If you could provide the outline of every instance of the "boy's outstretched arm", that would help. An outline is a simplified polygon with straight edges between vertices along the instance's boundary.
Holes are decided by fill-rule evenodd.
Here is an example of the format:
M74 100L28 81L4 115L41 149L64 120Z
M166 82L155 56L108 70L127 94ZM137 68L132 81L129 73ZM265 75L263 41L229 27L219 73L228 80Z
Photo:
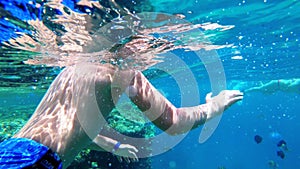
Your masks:
M206 96L207 103L200 105L192 107L187 107L177 108L170 102L160 93L152 85L144 76L141 72L135 72L135 74L125 90L131 101L137 105L142 112L158 127L169 134L174 135L184 133L200 125L204 124L206 120L209 120L218 115L219 115L226 109L236 102L243 98L243 93L237 90L225 90L221 92L215 97L211 97L211 93Z

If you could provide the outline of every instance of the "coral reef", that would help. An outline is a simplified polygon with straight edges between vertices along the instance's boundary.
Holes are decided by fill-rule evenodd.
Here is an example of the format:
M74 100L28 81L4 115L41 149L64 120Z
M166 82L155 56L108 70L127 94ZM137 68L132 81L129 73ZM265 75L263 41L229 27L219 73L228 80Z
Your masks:
M26 106L9 106L7 107L0 107L0 117L1 115L0 122L0 142L9 138L13 136L18 130L22 128L22 127L27 121L30 117L31 115L32 114L27 112L33 112L34 108L30 106L24 107Z

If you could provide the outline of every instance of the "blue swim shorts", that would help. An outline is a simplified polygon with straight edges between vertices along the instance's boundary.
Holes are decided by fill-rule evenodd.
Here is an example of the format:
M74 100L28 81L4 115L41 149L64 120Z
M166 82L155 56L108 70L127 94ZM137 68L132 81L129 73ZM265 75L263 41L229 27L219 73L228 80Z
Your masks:
M46 146L35 141L25 138L11 138L0 143L0 169L62 169L62 164L61 160L58 155Z

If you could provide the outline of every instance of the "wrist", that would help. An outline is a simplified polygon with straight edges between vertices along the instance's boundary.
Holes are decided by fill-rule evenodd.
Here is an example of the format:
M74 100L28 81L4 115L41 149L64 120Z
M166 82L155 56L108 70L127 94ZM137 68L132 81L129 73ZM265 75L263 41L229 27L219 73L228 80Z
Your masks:
M115 153L120 147L121 143L119 142L117 142L114 146L111 152L111 153Z
M224 107L222 110L222 106L217 103L218 102L212 101L208 103L207 104L207 120L209 120L215 117L216 116L220 115L224 111Z

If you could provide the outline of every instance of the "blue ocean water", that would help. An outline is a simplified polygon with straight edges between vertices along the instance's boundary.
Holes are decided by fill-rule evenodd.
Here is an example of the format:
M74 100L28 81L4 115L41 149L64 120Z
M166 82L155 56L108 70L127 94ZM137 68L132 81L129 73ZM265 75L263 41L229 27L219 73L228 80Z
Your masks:
M300 78L299 40L300 20L300 2L296 0L266 0L238 1L220 0L216 1L206 0L188 0L183 2L178 0L156 0L147 2L149 6L144 5L134 1L122 1L128 4L127 8L131 11L136 10L184 15L186 20L194 25L201 24L211 26L199 28L214 47L215 54L220 60L224 69L226 80L226 88L243 90L272 80L283 79ZM250 169L254 168L269 169L295 169L300 168L300 152L298 131L300 127L299 118L299 92L291 93L278 91L271 94L266 94L258 92L252 93L245 93L244 99L241 103L234 105L224 113L218 126L214 133L206 142L200 144L198 140L201 128L191 131L180 144L163 154L153 157L152 168L174 169L196 169L200 168L209 169ZM18 106L35 107L52 80L58 74L60 69L38 65L29 65L23 64L31 55L17 48L17 44L11 45L4 43L11 39L15 39L25 34L32 35L33 29L30 20L42 20L47 27L58 35L64 29L58 25L52 26L47 20L51 13L61 12L42 7L46 1L37 2L24 0L0 1L0 39L1 43L0 64L1 99L0 106L8 111ZM177 106L189 106L200 102L204 103L205 94L211 91L213 85L209 79L210 73L200 62L193 51L185 51L181 49L175 49L172 53L182 59L192 72L196 79L200 95L200 101L192 100L187 103L181 103L182 94L175 78L176 73L184 75L187 70L174 70L174 76L158 74L150 75L154 72L145 72L154 86L161 90L170 101ZM61 3L79 14L88 13L94 8L75 5L78 1L67 0ZM280 158L276 153L281 149L276 145L280 139L286 140L288 149L285 153L285 159ZM263 137L262 143L257 144L254 139L255 134ZM168 63L172 63L173 59L167 59ZM142 6L134 8L135 4ZM188 81L183 85L188 86ZM39 3L41 7L36 7Z

